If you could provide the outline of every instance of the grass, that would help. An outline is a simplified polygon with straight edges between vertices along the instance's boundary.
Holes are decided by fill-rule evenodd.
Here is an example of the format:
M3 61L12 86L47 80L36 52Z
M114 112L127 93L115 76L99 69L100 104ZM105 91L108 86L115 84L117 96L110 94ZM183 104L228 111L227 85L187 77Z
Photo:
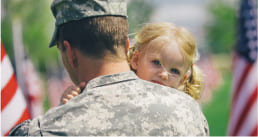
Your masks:
M204 114L206 117L209 124L210 131L210 135L213 136L225 136L227 131L227 127L230 109L230 102L231 98L230 94L231 88L231 84L232 78L231 74L227 73L223 74L223 83L220 88L213 92L212 100L208 103L206 104L202 104L202 106Z

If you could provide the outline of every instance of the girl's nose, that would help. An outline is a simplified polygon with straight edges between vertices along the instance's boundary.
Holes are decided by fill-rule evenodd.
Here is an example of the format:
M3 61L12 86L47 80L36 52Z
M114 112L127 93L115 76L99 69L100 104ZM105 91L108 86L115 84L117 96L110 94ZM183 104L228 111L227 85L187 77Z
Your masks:
M159 73L159 77L163 80L168 80L168 73L165 71L163 71Z

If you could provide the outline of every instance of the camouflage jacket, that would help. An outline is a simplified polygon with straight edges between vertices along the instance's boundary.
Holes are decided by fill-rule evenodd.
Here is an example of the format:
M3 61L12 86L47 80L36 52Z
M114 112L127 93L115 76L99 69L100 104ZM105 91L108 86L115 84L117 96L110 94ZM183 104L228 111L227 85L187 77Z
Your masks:
M133 72L125 72L116 74L103 76L94 79L89 82L83 92L78 96L70 100L67 104L50 109L45 115L24 122L12 129L10 135L23 136L21 135L38 136L64 136L81 135L86 136L93 135L104 136L113 135L134 136L138 135L142 136L177 135L209 135L209 131L208 124L197 102L188 95L180 91L170 88L139 79Z

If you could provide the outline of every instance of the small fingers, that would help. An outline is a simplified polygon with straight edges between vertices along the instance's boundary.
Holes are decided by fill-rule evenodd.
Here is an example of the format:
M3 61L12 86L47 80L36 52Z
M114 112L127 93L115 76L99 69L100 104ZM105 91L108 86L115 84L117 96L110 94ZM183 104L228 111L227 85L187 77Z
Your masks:
M81 94L81 90L80 87L78 87L72 92L76 91L75 92L79 94L80 92Z
M66 96L66 99L70 100L71 99L74 97L73 95L69 94Z
M84 90L85 86L86 86L86 82L82 82L79 84L79 88L82 90L80 91Z
M77 91L73 90L75 91L72 91L64 97L63 96L62 103L63 104L65 104L70 100L75 97L79 95Z
M68 99L64 98L62 100L62 104L66 104L68 101Z
M72 91L72 96L74 96L74 97L79 95L80 91L79 92L75 91Z

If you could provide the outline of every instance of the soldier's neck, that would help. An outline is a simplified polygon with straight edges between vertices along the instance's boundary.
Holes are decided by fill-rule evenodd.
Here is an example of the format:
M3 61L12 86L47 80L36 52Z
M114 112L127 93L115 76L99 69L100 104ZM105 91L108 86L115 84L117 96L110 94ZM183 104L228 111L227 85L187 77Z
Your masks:
M80 81L84 81L87 83L92 79L93 79L100 76L113 74L123 72L130 71L130 68L128 63L127 60L119 61L114 61L95 59L85 58L85 60L81 62L80 66L78 70L78 76Z

